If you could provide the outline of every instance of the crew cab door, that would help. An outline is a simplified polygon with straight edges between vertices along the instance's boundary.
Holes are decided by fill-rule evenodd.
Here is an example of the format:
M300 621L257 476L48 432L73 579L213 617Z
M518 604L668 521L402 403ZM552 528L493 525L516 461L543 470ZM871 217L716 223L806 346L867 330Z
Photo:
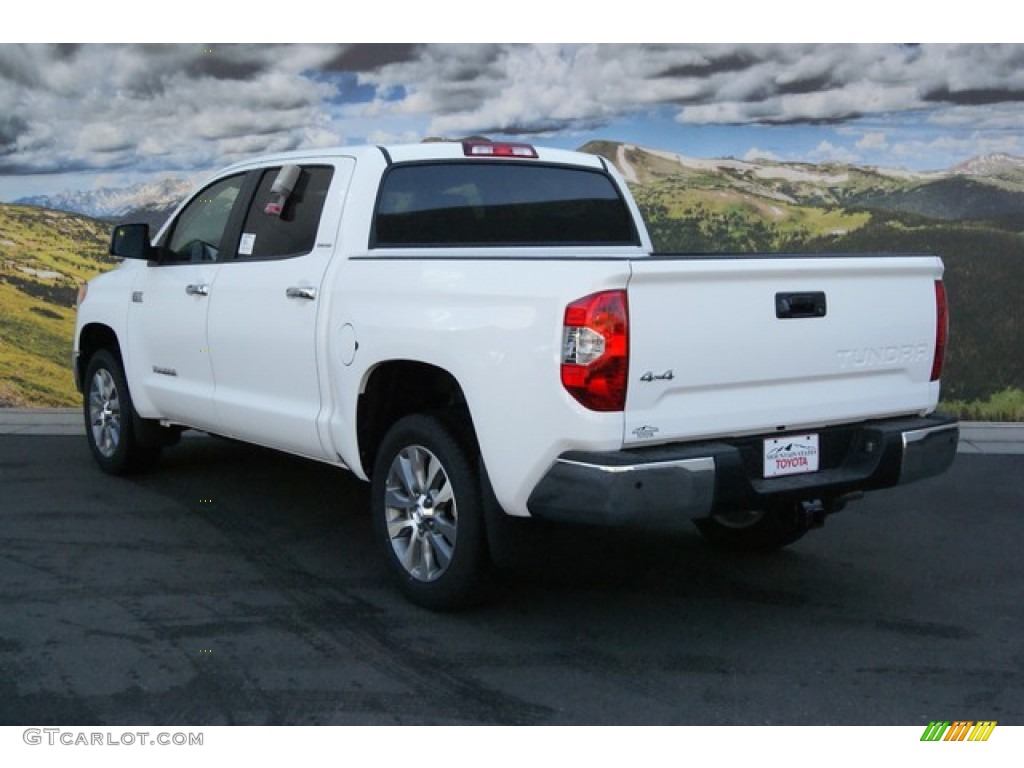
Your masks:
M279 167L261 169L253 198L245 211L236 255L222 263L211 291L208 330L215 386L214 395L218 420L225 435L312 457L325 456L316 425L321 405L321 383L318 368L318 324L327 294L322 285L332 255L341 209L354 161L342 157L332 163L301 166L290 193L282 197L273 193L275 181L288 174Z
M179 213L158 244L159 258L141 269L134 284L128 314L127 353L125 357L133 387L141 387L161 417L200 428L217 429L213 404L213 375L206 330L210 292L218 270L218 261L231 238L232 219L238 215L244 173L216 181L197 194Z

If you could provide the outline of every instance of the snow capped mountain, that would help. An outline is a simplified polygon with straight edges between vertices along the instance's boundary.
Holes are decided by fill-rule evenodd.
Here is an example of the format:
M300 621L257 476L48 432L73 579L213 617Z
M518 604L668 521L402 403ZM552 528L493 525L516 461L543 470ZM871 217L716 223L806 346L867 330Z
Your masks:
M971 176L980 181L1024 179L1024 157L1003 153L984 154L967 160L946 170L920 171L831 162L817 163L763 159L709 158L696 158L665 151L646 148L632 144L612 141L593 141L579 148L585 152L603 154L613 161L629 182L639 183L674 174L708 174L724 177L786 181L832 187L840 187L855 182L862 177L885 178L910 184L929 183L955 176Z
M1024 172L1024 158L1003 153L991 153L975 157L957 165L950 169L950 173L975 176L993 176L998 177L1010 174Z
M592 141L579 149L609 158L641 197L654 189L662 204L674 199L681 211L700 195L713 206L726 198L771 215L776 214L775 204L901 212L945 220L986 220L1018 215L1024 208L1024 158L1007 154L993 154L978 156L945 171L913 172L846 163L814 163L761 159L699 159L614 141Z
M118 218L141 211L165 211L175 206L192 191L194 184L190 179L169 177L157 181L139 183L128 187L87 190L70 190L56 194L21 198L15 203L83 214L95 218Z

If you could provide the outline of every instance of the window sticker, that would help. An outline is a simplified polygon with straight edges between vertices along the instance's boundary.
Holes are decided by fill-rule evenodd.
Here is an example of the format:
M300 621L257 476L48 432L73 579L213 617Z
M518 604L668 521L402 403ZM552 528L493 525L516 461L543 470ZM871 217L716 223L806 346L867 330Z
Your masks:
M252 255L255 246L256 236L254 233L243 233L239 245L239 255Z

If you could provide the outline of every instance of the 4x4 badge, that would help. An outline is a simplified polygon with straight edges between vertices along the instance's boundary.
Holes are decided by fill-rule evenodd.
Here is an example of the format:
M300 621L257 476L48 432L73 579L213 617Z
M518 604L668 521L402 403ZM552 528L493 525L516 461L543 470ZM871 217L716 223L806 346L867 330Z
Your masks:
M645 372L640 378L640 381L645 382L651 382L661 380L674 380L674 371L670 369L661 374L655 374L650 371Z

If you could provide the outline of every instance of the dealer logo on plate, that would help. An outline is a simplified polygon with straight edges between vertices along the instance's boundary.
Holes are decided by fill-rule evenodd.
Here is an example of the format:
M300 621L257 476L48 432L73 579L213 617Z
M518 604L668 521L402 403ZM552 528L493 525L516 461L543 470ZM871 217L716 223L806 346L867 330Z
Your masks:
M819 441L817 433L808 435L766 439L764 445L764 477L772 477L818 471L819 465Z

